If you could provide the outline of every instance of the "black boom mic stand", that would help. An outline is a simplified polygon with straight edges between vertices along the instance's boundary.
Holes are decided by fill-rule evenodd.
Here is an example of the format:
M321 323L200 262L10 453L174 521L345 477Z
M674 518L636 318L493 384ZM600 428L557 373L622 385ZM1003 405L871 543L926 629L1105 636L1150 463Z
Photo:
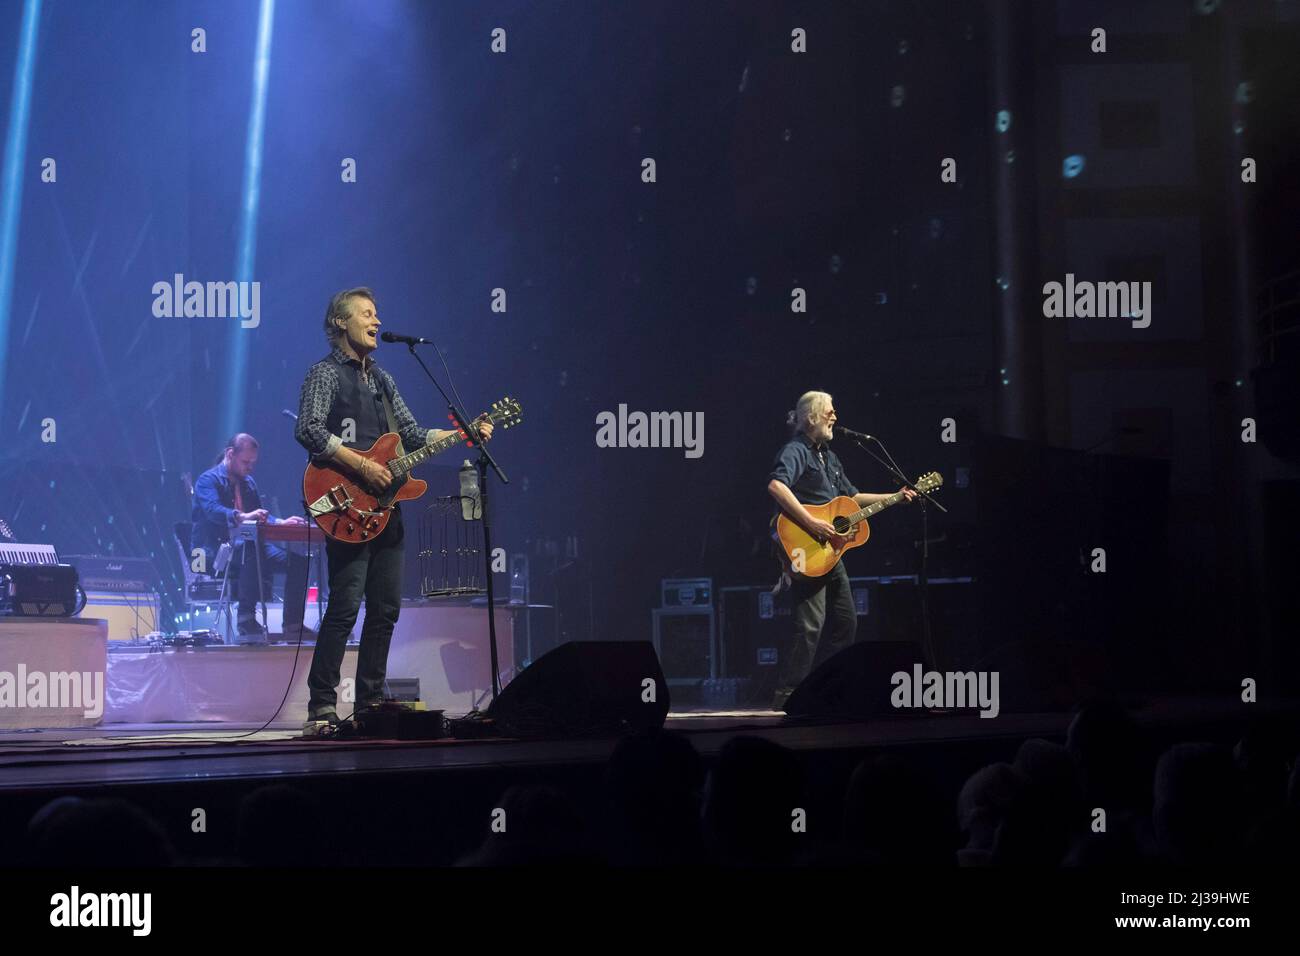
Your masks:
M870 455L897 480L921 496L922 531L920 572L918 576L923 634L923 650L931 667L938 667L932 639L928 587L928 554L929 548L927 503L931 503L946 515L947 510L927 492L919 488L898 466L882 442L874 436L841 429L859 447ZM864 439L877 442L886 458L882 458L865 445Z
M478 451L477 469L479 474L479 499L482 523L487 595L492 697L494 702L500 691L499 678L498 644L495 623L495 610L489 513L488 466L498 475L503 485L510 483L479 436L477 431L432 374L415 350L417 341L407 341L408 350L415 359L446 402L453 423ZM432 345L437 349L436 343L427 342Z

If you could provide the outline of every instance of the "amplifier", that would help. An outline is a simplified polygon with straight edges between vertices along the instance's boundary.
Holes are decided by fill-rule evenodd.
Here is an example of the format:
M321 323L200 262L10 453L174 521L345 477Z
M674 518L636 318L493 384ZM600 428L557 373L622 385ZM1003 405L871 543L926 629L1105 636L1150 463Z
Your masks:
M686 579L662 579L662 608L684 607L711 607L713 602L712 578L688 578Z
M411 702L420 702L420 682L418 677L412 678L400 678L388 677L385 682L385 697L386 701Z
M97 555L67 555L66 560L77 568L82 586L88 590L130 592L145 592L157 590L158 574L152 562L147 559L131 557L116 557Z
M789 650L793 636L791 591L787 589L775 597L767 586L725 587L719 591L719 678L750 679L754 701L770 700L780 661ZM851 596L858 616L856 638L858 642L922 642L924 628L917 577L906 576L850 577ZM973 642L978 633L976 593L971 577L934 577L929 579L931 626L938 663L946 667L969 666L978 659Z
M224 594L233 601L237 600L237 596L231 596L222 578L204 576L194 580L187 585L186 593L188 600L192 603L201 603L218 604Z
M679 683L698 683L716 676L714 616L711 606L652 609L653 642L665 677L670 686Z
M788 650L793 634L789 588L774 596L769 586L726 587L719 591L719 678L744 681L734 706L769 706L776 688L779 663Z
M22 616L70 616L76 612L78 601L78 586L77 569L69 564L38 564L24 565L2 564L0 568L0 613Z

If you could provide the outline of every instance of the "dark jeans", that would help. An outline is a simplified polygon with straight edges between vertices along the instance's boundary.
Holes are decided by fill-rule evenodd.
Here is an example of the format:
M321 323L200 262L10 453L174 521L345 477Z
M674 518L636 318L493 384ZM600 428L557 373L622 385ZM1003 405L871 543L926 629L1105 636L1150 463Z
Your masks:
M323 714L337 711L337 691L345 649L364 597L366 609L361 635L356 677L356 710L382 701L389 645L401 604L404 530L400 510L395 508L384 531L375 540L362 544L348 544L329 539L326 545L329 581L329 596L326 611L320 627L308 679L309 695L309 719L316 719Z
M795 632L790 650L781 663L777 695L789 694L817 664L853 643L856 634L857 616L847 571L842 561L827 575L815 578L796 578L792 585L792 620ZM820 639L825 624L826 640Z
M293 553L274 545L263 544L261 557L262 589L259 595L256 554L251 541L237 546L228 571L231 576L231 592L238 598L238 618L240 622L255 622L256 608L264 595L268 602L273 599L272 576L277 573L285 575L282 630L286 633L302 624L305 610L305 592L310 562L306 555Z

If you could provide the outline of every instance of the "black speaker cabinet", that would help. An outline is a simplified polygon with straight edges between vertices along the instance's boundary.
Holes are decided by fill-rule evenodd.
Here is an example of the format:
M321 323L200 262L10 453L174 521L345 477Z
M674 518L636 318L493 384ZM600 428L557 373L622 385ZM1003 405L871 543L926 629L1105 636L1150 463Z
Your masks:
M504 735L518 737L575 737L617 734L662 726L670 706L669 690L652 644L647 641L570 641L543 655L510 682L487 711ZM646 680L653 683L653 694L648 696Z
M857 643L836 654L814 669L789 697L784 711L791 716L859 719L896 713L890 702L892 674L901 671L911 674L914 663L924 663L921 645L908 641L869 641Z

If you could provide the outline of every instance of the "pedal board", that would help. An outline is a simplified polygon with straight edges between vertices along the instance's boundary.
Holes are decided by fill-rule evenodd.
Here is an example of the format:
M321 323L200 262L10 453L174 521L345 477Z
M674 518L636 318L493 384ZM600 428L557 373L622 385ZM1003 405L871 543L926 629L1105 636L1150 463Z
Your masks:
M366 711L355 718L357 736L404 740L428 740L441 739L448 736L444 712L440 710L426 710L422 701L412 706L410 702L390 702L378 708Z
M493 718L475 717L471 716L447 721L448 726L451 736L456 739L468 740L473 739L485 739L500 736L500 732Z

